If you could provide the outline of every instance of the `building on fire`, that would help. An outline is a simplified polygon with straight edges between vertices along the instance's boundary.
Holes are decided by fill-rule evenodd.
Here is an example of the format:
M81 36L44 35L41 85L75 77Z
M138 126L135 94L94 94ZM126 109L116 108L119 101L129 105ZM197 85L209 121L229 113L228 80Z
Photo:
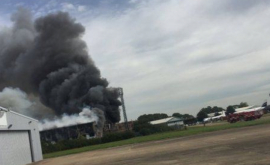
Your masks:
M56 128L45 130L40 131L41 140L44 141L54 143L59 141L64 140L76 139L83 136L84 137L87 139L89 139L101 136L103 136L98 133L97 132L95 128L95 123L93 122L88 122L90 123L79 124Z
M106 133L115 132L122 132L127 131L126 124L128 125L129 130L133 130L134 122L132 121L126 121L128 122L116 123L106 123L104 126L104 130L103 128L105 135Z

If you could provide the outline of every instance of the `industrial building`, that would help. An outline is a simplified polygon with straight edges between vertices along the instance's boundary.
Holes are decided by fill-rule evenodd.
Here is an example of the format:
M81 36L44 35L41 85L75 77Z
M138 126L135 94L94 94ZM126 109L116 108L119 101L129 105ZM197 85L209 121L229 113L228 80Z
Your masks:
M150 124L155 125L165 124L165 125L169 126L180 127L184 126L184 122L182 118L174 117L170 117L162 119L159 120L151 121Z
M42 153L38 125L38 121L34 119L20 114L7 109L0 106L0 165L21 165L26 164L37 161L42 160Z
M132 121L126 121L128 122L116 123L108 123L104 125L104 129L103 130L106 135L106 133L115 132L123 132L128 130L129 128L129 130L133 130L134 124L134 122ZM128 125L128 129L127 128Z
M87 139L93 138L96 137L95 129L94 126L94 122L88 122L90 123L79 124L56 128L40 131L41 140L44 141L54 143L63 140L77 139L78 138L81 136L83 136Z

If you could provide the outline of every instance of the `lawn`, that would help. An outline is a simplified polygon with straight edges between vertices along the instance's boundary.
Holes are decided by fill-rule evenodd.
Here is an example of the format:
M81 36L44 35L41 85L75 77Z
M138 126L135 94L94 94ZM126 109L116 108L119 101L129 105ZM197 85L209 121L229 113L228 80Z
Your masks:
M270 124L270 117L268 116L262 118L258 120L242 122L238 122L233 124L225 123L217 125L207 125L204 127L191 127L186 130L176 131L167 132L149 135L147 136L142 136L129 139L115 142L113 142L102 144L90 146L68 150L62 151L47 154L43 154L44 158L49 158L61 156L89 151L100 149L103 149L113 147L121 146L131 144L139 143L158 140L181 137L186 136L195 135L207 132L217 131L221 130L237 128L242 127L258 125L265 124Z

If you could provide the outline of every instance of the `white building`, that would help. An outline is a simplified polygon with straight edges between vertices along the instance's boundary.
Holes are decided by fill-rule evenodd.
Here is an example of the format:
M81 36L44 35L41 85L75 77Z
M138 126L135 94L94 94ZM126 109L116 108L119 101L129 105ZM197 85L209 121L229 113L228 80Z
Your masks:
M249 106L247 107L235 109L236 113L235 111L235 114L246 112L254 112L258 113L262 115L264 114L264 111L265 107L257 106Z
M155 125L162 124L166 124L168 126L178 126L176 127L183 126L184 124L183 120L182 118L174 117L170 117L162 119L159 120L151 121L150 124Z
M216 116L212 115L215 114L215 113L208 114L208 118L206 118L202 121L206 122L217 121L222 119L226 117L226 111L217 112L221 115Z
M37 161L42 160L42 153L38 125L38 121L29 117L14 112L0 106L0 165L22 165Z
M248 107L244 107L235 109L236 112L239 112L246 111L246 110L254 108L256 106L246 106Z

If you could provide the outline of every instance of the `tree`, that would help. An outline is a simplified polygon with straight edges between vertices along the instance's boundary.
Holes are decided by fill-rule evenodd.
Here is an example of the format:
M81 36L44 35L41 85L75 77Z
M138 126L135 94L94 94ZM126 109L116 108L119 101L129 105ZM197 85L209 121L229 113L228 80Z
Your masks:
M241 102L238 107L240 108L250 106L246 103L248 102Z
M183 114L177 113L173 113L172 116L185 119L192 118L193 118L195 117L189 114Z
M210 106L205 107L207 108L203 108L200 110L207 114L210 113L212 113L212 107Z
M183 118L183 115L179 113L173 113L172 116L175 117Z
M142 134L153 133L160 131L161 130L157 130L156 126L150 124L149 122L152 121L161 119L169 117L167 116L169 115L162 113L157 113L155 114L145 114L138 117L137 121L134 122L133 130L136 132L141 132L142 130Z
M232 106L234 109L241 108L249 106L247 102L242 102L239 104L233 105L229 105Z
M194 116L189 114L185 114L183 115L184 119L194 118Z
M222 111L225 110L221 107L214 106L212 109L212 113L217 113Z
M235 112L235 108L232 106L228 106L226 110L226 115L233 114Z
M201 111L205 112L207 114L211 113L215 113L223 111L224 109L221 107L213 106L215 107L207 106L206 108L202 108Z
M147 114L146 116L146 114L139 116L137 120L141 123L146 123L152 121L161 119L169 117L167 116L169 115L162 113L157 113L153 114Z
M205 112L201 110L201 111L198 112L197 116L197 120L201 122L206 118L209 116L205 113Z

